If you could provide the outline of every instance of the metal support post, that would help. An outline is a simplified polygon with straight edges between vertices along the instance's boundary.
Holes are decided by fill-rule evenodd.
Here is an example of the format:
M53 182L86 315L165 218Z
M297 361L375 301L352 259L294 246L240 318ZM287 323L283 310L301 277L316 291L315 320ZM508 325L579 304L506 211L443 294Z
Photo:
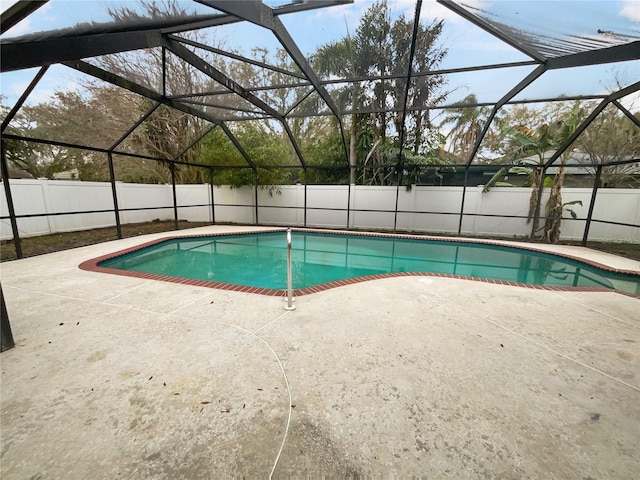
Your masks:
M175 230L179 230L178 219L177 201L176 188L175 167L175 163L170 163L170 169L172 181L173 204L174 216L174 224Z
M117 234L118 240L123 238L118 204L117 193L113 160L111 150L108 153L108 164L110 180L111 186L115 217L116 222Z
M1 284L0 287L0 316L1 344L0 351L4 351L8 349L13 348L15 345L9 321L8 315L4 298L2 291Z
M23 255L14 206L10 185L9 178L8 164L7 163L5 150L3 141L0 141L0 165L6 200L7 200L7 206L9 213L12 230L14 244L17 258L19 259L23 258Z
M402 176L400 172L398 172L398 180L396 190L395 204L394 213L394 217L393 232L396 232L397 228L398 207L399 201L400 182L402 181Z

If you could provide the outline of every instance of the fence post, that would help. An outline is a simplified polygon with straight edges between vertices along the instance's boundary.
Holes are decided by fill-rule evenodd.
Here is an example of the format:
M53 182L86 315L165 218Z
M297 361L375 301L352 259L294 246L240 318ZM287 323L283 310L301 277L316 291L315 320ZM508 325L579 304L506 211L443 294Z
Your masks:
M592 190L592 194L591 198L588 212L582 241L582 245L586 247L591 222L595 204L596 200L597 193L599 186L602 170L602 165L598 165L595 176L594 183Z
M215 225L215 211L214 190L214 170L210 168L210 191L211 213L211 223Z
M347 220L346 229L348 230L350 229L351 215L351 203L352 189L352 185L350 182L348 185L347 212Z
M170 162L170 168L172 183L173 211L174 209L174 224L175 230L179 230L178 219L177 197L176 190L175 164Z
M475 208L472 225L473 225L473 235L478 235L477 219L481 214L483 206L483 193L484 185L477 185L476 197Z
M259 204L258 203L258 173L256 169L255 173L254 184L255 193L254 197L255 207L255 224L257 225L259 224L258 217Z
M46 214L54 213L53 211L50 193L49 190L49 179L41 177L37 179L40 184L42 195L43 196L44 212ZM57 233L57 226L55 221L55 217L49 216L51 215L46 215L45 219L46 218L48 226L49 234Z
M458 231L458 235L461 235L464 215L464 209L466 193L468 178L469 169L469 165L466 165L465 170L465 174L461 200L460 209L459 220Z
M306 226L306 220L305 222L306 212L306 179L304 187L299 181L295 185L295 210L296 214L295 218L295 226Z
M303 223L303 227L305 227L306 229L307 223L307 175L305 175L304 186L304 204L303 219L304 217Z

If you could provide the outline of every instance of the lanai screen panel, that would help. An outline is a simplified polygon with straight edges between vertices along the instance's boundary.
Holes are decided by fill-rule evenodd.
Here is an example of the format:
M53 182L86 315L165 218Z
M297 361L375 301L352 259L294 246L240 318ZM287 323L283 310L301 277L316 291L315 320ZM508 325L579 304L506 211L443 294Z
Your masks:
M622 2L452 2L357 2L331 6L332 2L308 4L275 0L262 2L264 15L257 19L246 4L227 4L208 0L199 2L161 2L153 7L135 2L72 2L62 0L50 2L29 17L32 25L45 18L51 18L52 33L19 24L2 37L15 41L17 36L38 32L38 38L77 37L100 34L133 33L140 39L147 31L149 46L128 52L109 53L83 60L188 108L211 121L269 121L281 126L287 151L285 166L293 157L303 166L309 141L301 126L311 121L293 122L294 118L338 115L343 141L348 140L352 126L372 135L367 148L360 152L359 161L363 162L378 140L416 153L416 132L424 126L433 131L439 126L429 110L463 108L470 113L474 97L478 108L490 107L494 102L535 102L562 96L590 99L608 93L603 84L614 76L621 87L637 81L637 60L617 64L615 75L607 74L607 65L560 69L558 59L627 45L639 39L637 12ZM547 58L550 70L510 99L501 96ZM217 81L195 64L200 59L223 75ZM416 39L412 38L417 3L421 6ZM413 46L414 56L408 85L408 57ZM441 129L437 133L448 138L451 132ZM181 48L198 58L180 55ZM579 57L592 64L595 57ZM504 67L483 70L486 65ZM273 24L282 22L283 30ZM407 93L407 111L403 105Z
M97 67L107 72L118 76L154 91L160 95L163 91L163 55L161 47L153 47L155 48L143 49L114 54L104 55L82 59L84 62Z
M29 68L29 69L5 72L0 72L0 83L2 99L2 104L4 108L0 109L0 118L4 120L10 109L15 106L19 98L25 91L29 84L36 76L41 69L39 67ZM31 103L27 98L27 103Z
M562 0L552 2L530 1L512 1L486 2L477 7L460 2L455 2L468 14L476 16L498 31L505 33L516 42L545 58L550 58L625 44L638 39L638 6L632 2L587 1L579 2Z
M169 160L176 159L192 142L206 126L207 122L199 118L181 111L160 104L126 137L118 147L118 151L147 156L154 158ZM158 104L145 98L138 107L141 114L146 114ZM197 152L193 150L192 156Z
M207 135L202 140L202 150L200 160L202 163L213 166L237 168L240 167L250 167L246 160L227 134L221 127L216 127ZM238 132L231 129L232 134L237 134Z
M564 127L570 120L574 107L582 105L580 99L550 102L513 103L504 106L498 110L472 161L472 165L504 165L517 167L510 172L515 175L528 175L527 168L542 167L558 149L564 138L568 138L570 131ZM585 118L593 102L581 108L577 108L573 126L579 125Z
M292 147L291 142L281 122L274 120L248 120L237 122L227 122L228 126L245 150L251 160L259 167L300 167L300 161Z
M611 93L640 80L640 61L628 61L626 62L619 62L614 65L608 64L593 65L553 70L547 71L526 88L514 97L515 101L526 101L595 95L605 96Z
M575 167L577 173L595 175L597 166L604 166L603 174L608 177L601 182L601 186L612 187L621 187L626 186L636 188L640 187L640 178L632 178L640 175L640 169L638 165L640 157L640 129L623 111L613 104L609 104L593 119L580 135L568 147L565 154L558 157L550 166L555 168L560 166ZM584 118L593 108L595 102L591 101L591 105L584 105L580 116Z
M213 92L194 95L181 95L176 97L176 100L181 103L197 109L201 111L205 114L210 115L221 121L228 121L258 119L266 117L264 112L232 92Z
M131 107L144 99L129 91L72 70L62 65L52 65L47 71L8 126L4 133L15 134L38 139L106 149L110 147L142 114L140 110ZM60 78L67 78L66 88L54 87ZM38 145L34 143L33 148L38 149Z

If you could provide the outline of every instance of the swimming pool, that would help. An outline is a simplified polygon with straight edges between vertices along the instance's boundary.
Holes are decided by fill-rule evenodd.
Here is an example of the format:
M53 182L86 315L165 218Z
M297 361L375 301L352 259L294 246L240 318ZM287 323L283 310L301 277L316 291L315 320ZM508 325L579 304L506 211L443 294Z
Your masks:
M418 237L369 234L333 233L293 230L292 237L293 286L298 295L359 281L398 275L434 275L478 279L510 284L533 285L556 288L606 288L640 296L640 275L609 271L574 259L513 247L478 242L424 239ZM106 272L267 294L281 294L286 287L286 231L278 231L172 238L155 242L127 252L121 252L84 263L81 268Z

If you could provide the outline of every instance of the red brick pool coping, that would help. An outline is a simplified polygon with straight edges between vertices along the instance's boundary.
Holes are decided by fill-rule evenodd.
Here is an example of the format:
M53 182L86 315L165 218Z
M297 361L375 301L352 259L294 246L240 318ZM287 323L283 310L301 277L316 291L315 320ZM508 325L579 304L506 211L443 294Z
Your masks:
M156 274L128 271L99 266L101 262L169 240L187 238L210 237L264 233L286 232L284 228L253 231L225 232L189 235L173 235L157 239L82 262L78 267L86 271L106 273L138 278L156 280L194 286L271 296L285 296L285 290L245 286L212 281L189 279ZM473 277L464 275L446 274L430 272L392 272L394 273L377 274L330 282L316 286L293 290L294 297L316 293L330 289L362 282L380 279L411 276L448 278L470 280L499 285L505 285L552 291L593 292L614 292L640 299L640 296L625 292L599 287L548 286ZM362 232L316 229L292 228L292 232L327 233L339 235L412 239L457 243L469 243L508 247L550 255L577 261L610 272L640 277L640 272L614 268L585 258L553 252L531 246L514 245L510 243L483 239L472 239L415 235Z

